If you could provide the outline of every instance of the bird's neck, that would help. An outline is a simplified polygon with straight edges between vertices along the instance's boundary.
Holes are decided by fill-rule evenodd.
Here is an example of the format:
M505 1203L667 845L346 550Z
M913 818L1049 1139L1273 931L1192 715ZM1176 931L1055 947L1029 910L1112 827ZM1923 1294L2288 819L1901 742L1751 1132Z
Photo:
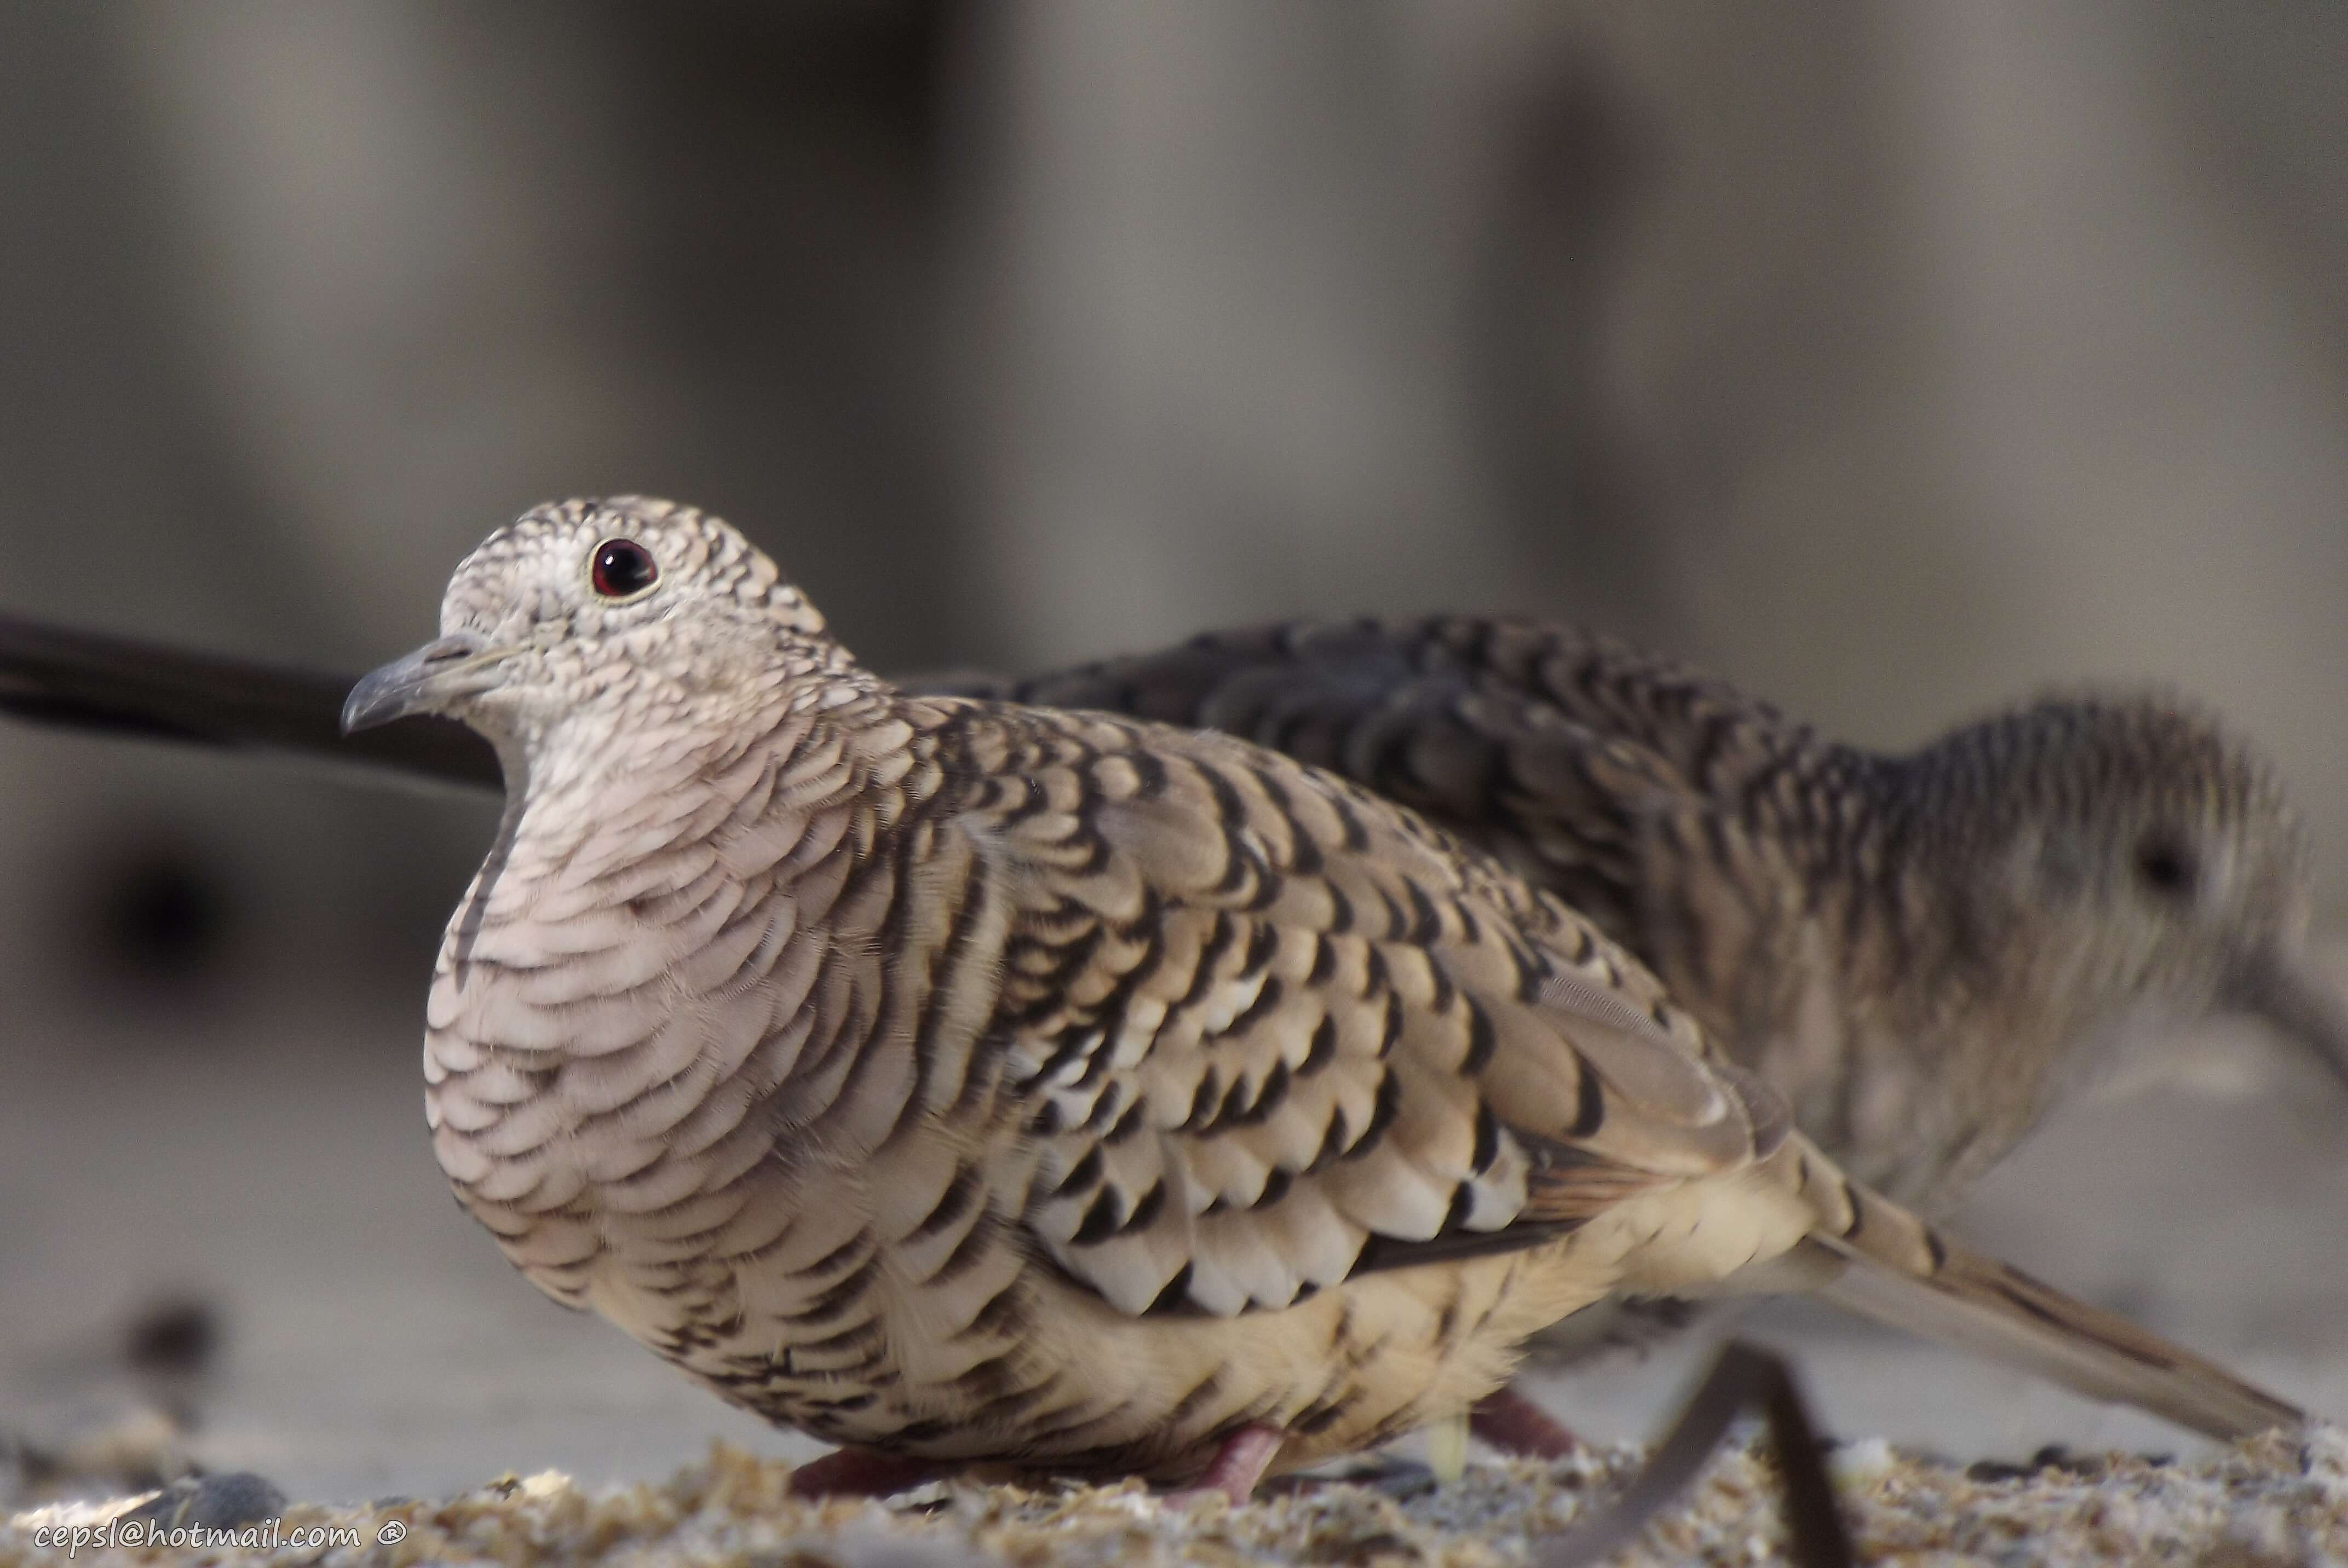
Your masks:
M1910 1200L1945 1206L2036 1124L2049 1105L2113 1065L2128 1020L2112 1016L2110 977L2078 971L2076 944L2065 940L2065 914L2035 906L2024 861L2033 852L2027 802L2017 781L1960 733L1904 757L1859 755L1838 764L1845 808L1828 830L1797 838L1818 869L1806 938L1828 954L1843 1068L1835 1075L1830 1116L1851 1148L1881 1152L1879 1163L1859 1173Z
M2019 850L2022 803L2011 780L1983 762L1962 732L1911 753L1888 754L1822 740L1810 732L1788 728L1768 746L1748 748L1743 777L1710 781L1709 797L1733 805L1747 833L1781 846L1815 916L1830 919L1881 966L1880 985L1937 994L1955 982L2010 990L2014 946L2029 936L2013 858ZM1847 967L1869 955L1856 950L1845 954Z
M829 641L782 637L770 657L724 661L711 675L678 674L648 661L606 671L590 696L542 715L525 712L484 733L498 749L510 798L557 807L592 798L605 804L723 777L747 755L779 753L808 743L814 733L847 733L876 722L889 690Z
M2013 803L2001 778L1959 750L1883 756L1790 727L1750 731L1704 767L1700 815L1670 825L1670 857L1649 870L1650 930L1689 937L1650 942L1733 1052L1790 1093L1804 1126L1845 1149L1856 1174L1910 1199L1955 1194L2025 1131L2066 1076L2083 1071L2089 1030L2034 941L2046 933L2021 899L2010 866ZM1978 1071L1948 1071L1952 1053L1978 1061Z

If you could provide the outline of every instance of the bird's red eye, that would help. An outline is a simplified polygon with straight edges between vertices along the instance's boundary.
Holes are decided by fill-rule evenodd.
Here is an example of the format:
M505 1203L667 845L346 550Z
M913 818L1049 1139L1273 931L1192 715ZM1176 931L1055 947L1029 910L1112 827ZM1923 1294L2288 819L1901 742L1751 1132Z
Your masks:
M596 593L608 599L625 599L641 592L656 581L659 570L650 552L643 546L628 538L611 538L599 544L594 552L590 579Z

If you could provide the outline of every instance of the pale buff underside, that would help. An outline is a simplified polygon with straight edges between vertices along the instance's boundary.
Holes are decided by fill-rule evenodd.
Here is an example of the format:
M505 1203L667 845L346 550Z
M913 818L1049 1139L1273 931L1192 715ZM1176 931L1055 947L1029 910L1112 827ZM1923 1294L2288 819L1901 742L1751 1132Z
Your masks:
M1233 1319L1194 1315L1132 1317L1005 1248L947 1287L928 1287L942 1246L903 1241L880 1250L880 1354L894 1378L877 1389L867 1377L835 1383L825 1373L867 1359L877 1348L860 1336L849 1353L822 1348L839 1323L800 1327L788 1321L839 1275L790 1278L857 1228L848 1218L880 1207L840 1175L825 1179L819 1205L755 1177L738 1195L743 1212L824 1214L832 1223L801 1230L768 1260L695 1267L695 1315L718 1301L744 1312L742 1327L710 1345L679 1350L673 1342L681 1305L668 1260L679 1250L665 1232L602 1216L593 1262L581 1271L531 1266L556 1235L539 1228L506 1249L526 1274L561 1299L588 1306L739 1404L842 1441L884 1444L914 1423L944 1422L949 1430L910 1449L929 1456L1066 1464L1177 1480L1202 1467L1219 1438L1246 1421L1292 1430L1274 1467L1284 1471L1385 1441L1465 1409L1508 1380L1527 1337L1615 1292L1703 1291L1752 1261L1789 1248L1817 1220L1770 1171L1746 1182L1683 1185L1627 1202L1573 1235L1525 1252L1363 1276L1285 1309L1250 1312L1240 1333ZM958 1378L1005 1356L1059 1430L1040 1442L1014 1425L969 1424L971 1400ZM972 1317L1011 1276L1022 1274L1035 1294L1027 1328L1014 1337L972 1329ZM872 1391L880 1397L863 1412L829 1414L843 1395ZM761 1381L746 1389L743 1368L756 1368ZM1335 1410L1325 1425L1299 1419Z

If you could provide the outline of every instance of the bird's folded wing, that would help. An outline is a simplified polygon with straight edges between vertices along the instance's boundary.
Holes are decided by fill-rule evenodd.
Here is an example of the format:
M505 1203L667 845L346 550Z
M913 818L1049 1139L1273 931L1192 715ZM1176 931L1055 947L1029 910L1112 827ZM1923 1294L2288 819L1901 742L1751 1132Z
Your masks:
M1755 1120L1742 1089L1704 1063L1694 1028L1665 1007L1654 981L1584 922L1389 804L1292 762L1223 740L1086 718L997 709L1006 731L983 765L1017 782L969 813L997 880L1019 901L989 1045L1042 1153L1025 1221L1060 1266L1129 1313L1176 1307L1222 1313L1283 1305L1362 1269L1541 1242L1643 1190L1735 1169L1755 1158Z

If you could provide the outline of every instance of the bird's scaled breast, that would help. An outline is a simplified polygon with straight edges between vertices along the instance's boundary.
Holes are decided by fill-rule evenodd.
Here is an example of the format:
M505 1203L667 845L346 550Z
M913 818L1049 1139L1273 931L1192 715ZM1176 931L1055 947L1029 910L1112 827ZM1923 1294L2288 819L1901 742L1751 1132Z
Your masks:
M551 1255L572 1264L586 1237L567 1235L551 1254L534 1245L536 1229L572 1230L594 1214L660 1215L723 1189L750 1150L744 1124L752 1100L745 1071L763 1047L774 1047L773 1007L752 996L732 1009L709 1009L677 983L679 969L713 948L711 931L740 901L716 895L690 920L654 922L626 900L584 905L549 917L519 879L488 872L451 922L429 997L424 1057L427 1114L437 1156L464 1201L528 1271ZM726 948L779 939L752 921L716 948Z
M910 1132L887 1151L885 1184L855 1166L776 1157L771 1130L750 1123L744 1142L706 1135L742 1081L714 1070L709 1018L654 983L618 997L625 1028L585 1017L581 998L614 999L577 978L623 973L574 927L549 931L514 920L480 924L463 960L457 932L434 989L425 1061L436 1153L464 1202L534 1284L568 1304L592 1307L738 1405L829 1438L945 1457L1008 1456L1064 1467L1183 1476L1234 1426L1262 1419L1293 1429L1283 1467L1377 1442L1461 1409L1504 1380L1521 1336L1598 1295L1615 1261L1565 1247L1446 1268L1367 1274L1295 1307L1226 1318L1189 1312L1136 1317L1115 1310L1037 1262L1020 1220L1031 1157L1009 1144L975 1162L967 1139Z

